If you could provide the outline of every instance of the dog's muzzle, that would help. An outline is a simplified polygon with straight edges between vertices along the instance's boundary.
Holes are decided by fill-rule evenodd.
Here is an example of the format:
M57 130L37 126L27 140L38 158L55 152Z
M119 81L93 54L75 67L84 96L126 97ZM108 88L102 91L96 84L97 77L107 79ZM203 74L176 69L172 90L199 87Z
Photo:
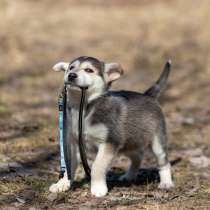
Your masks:
M78 77L76 73L70 73L68 76L68 81L71 82L73 81Z

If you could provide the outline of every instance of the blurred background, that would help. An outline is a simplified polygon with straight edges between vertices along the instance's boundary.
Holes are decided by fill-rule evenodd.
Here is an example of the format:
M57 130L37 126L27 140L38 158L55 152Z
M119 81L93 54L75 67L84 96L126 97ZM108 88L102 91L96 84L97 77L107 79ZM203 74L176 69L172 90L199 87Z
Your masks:
M83 201L84 208L119 209L155 209L159 208L163 209L176 208L178 203L183 209L201 207L208 209L210 194L210 105L210 24L210 1L182 0L133 0L129 1L121 0L106 1L102 0L63 0L59 1L47 0L0 0L0 7L0 174L0 204L3 209L36 207L41 209L47 206L50 209L68 208L78 209ZM54 73L51 68L57 61L69 61L81 55L93 56L106 62L120 62L124 68L126 74L114 84L114 88L142 91L149 87L158 77L167 58L172 60L172 70L169 80L168 87L161 101L168 122L170 160L182 158L180 162L173 167L176 188L170 192L158 192L156 184L130 188L114 188L107 198L99 202L90 197L88 188L80 189L70 195L66 194L53 197L46 192L52 182L57 180L59 170L57 112L57 99L63 80L63 73ZM150 166L155 162L149 154L142 166Z

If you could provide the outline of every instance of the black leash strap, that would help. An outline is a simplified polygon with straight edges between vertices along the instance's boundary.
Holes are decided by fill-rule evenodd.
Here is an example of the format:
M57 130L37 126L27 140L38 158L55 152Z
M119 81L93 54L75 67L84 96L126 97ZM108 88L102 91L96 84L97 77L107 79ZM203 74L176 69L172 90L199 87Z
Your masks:
M79 149L81 160L87 177L90 181L91 175L91 171L89 166L88 163L83 140L83 113L85 102L86 88L81 88L81 98L80 103L79 114L78 131L78 137Z
M63 138L62 136L63 141L63 145L61 145L63 148L65 162L65 166L67 173L69 179L72 180L74 179L74 171L73 169L75 165L75 161L74 159L76 154L75 151L76 151L75 144L72 143L71 135L68 135L72 132L71 129L71 118L70 107L67 106L67 88L65 84L62 91L62 105L63 117L62 124ZM86 90L86 88L81 88L81 97L79 111L78 132L78 145L81 159L84 170L89 181L91 176L91 172L90 168L88 164L83 137L83 112L85 104ZM64 171L62 169L60 176L64 177L63 176Z
M63 96L63 142L64 154L65 162L68 178L70 180L74 178L73 176L72 178L72 172L71 168L72 162L72 154L71 150L72 145L71 144L71 140L68 135L70 131L68 123L69 124L67 115L69 115L68 111L67 102L67 89L65 84L62 92Z

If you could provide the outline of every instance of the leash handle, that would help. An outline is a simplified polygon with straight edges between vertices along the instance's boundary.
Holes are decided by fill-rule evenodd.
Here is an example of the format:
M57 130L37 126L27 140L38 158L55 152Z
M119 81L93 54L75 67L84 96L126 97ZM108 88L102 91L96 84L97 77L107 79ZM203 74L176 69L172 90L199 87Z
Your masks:
M83 139L83 113L85 102L85 92L86 92L85 88L81 88L81 98L79 111L79 115L78 130L78 135L79 149L81 160L87 177L90 181L91 175L91 171L89 166L88 163L85 150Z

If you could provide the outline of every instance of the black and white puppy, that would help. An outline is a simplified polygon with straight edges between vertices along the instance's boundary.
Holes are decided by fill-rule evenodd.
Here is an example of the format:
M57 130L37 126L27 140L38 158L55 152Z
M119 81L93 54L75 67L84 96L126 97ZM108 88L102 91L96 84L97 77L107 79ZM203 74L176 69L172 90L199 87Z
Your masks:
M146 147L150 146L157 160L159 169L160 179L159 188L170 188L174 186L171 174L171 168L167 154L167 141L166 126L163 114L157 100L166 83L170 69L170 62L167 62L163 71L158 81L153 86L143 93L128 91L109 91L112 82L120 78L123 73L122 67L117 63L105 63L95 58L83 56L76 59L71 62L59 62L52 68L56 71L64 70L64 81L68 83L68 100L71 106L72 122L72 130L73 134L72 138L78 139L78 110L79 106L80 91L78 87L87 87L87 105L85 110L84 129L85 142L93 141L98 147L98 151L95 159L92 165L91 174L91 192L94 196L99 197L106 195L108 191L106 181L106 174L113 159L118 154L123 154L130 158L131 164L129 170L119 179L130 181L135 179ZM50 192L59 192L68 190L70 186L71 182L65 173L64 177L50 187Z

